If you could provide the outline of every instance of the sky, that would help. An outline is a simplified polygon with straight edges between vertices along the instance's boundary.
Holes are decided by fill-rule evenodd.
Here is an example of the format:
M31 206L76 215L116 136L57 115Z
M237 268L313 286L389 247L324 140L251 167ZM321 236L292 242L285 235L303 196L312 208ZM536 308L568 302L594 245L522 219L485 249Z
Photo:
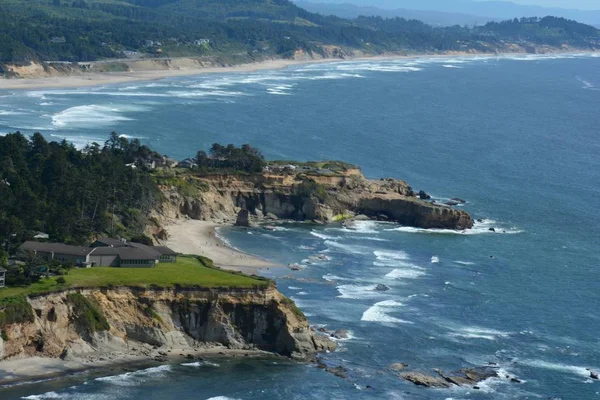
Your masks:
M550 7L556 7L576 9L600 10L600 0L510 0L513 2L518 4L527 5L536 5ZM484 0L487 1L492 1L490 0Z

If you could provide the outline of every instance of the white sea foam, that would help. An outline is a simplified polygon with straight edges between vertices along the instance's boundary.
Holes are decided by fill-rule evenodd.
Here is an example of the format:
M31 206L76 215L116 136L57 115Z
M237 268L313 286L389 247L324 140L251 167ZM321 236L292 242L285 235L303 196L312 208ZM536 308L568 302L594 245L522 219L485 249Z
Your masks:
M396 227L398 228L387 229L387 231L395 231L409 233L445 234L450 235L468 235L491 234L518 234L525 231L514 227L510 228L504 228L495 221L490 219L485 219L480 222L475 222L473 228L464 230L440 229L427 229L404 226ZM495 229L495 232L490 230L490 228Z
M600 368L594 367L586 367L557 363L549 362L541 360L519 360L517 364L525 365L531 367L556 371L568 373L584 377L589 378L590 374L588 368L594 371L600 370Z
M137 386L141 382L158 377L163 376L173 368L169 365L163 365L146 369L113 376L101 377L94 379L97 381L113 384L119 386Z
M475 265L475 263L473 262L468 261L464 261L456 260L458 261L454 261L454 263L462 265Z
M322 276L323 279L329 282L338 281L349 281L352 279L342 277L335 275L331 274L327 274Z
M400 280L401 279L416 279L427 274L419 269L413 268L405 268L403 269L395 269L386 275L387 278Z
M34 400L53 399L61 399L67 397L62 395L61 395L53 391L49 392L37 395L31 395L23 397L21 398L24 399Z
M303 289L299 287L289 286L288 289L293 290L301 290Z
M370 251L366 248L362 246L358 246L345 244L330 240L327 240L323 243L330 248L334 248L338 251L341 251L352 254L369 254Z
M454 337L470 339L483 339L493 341L500 337L503 338L510 336L511 332L506 332L493 329L475 326L449 326L452 331L448 336Z
M439 263L440 259L439 261L439 257L435 256L432 256L431 259L431 261L429 262L434 263Z
M455 65L450 64L446 64L441 66L444 68L455 69L462 69L463 67Z
M217 397L212 397L205 400L240 400L238 399L237 399L225 396L215 396Z
M411 322L394 317L389 315L389 313L395 311L399 308L403 306L403 304L397 301L393 300L387 300L376 303L364 312L361 318L361 321L375 322L382 323L404 323L413 324Z
M52 120L53 125L61 128L68 127L108 126L119 122L133 120L123 115L123 113L145 111L143 107L127 105L85 105L83 106L77 106L69 108L53 115Z
M368 299L381 297L383 295L379 292L375 291L377 285L366 285L349 284L337 286L336 288L340 294L337 298L350 299Z
M376 230L377 224L375 221L352 221L347 223L344 230L347 231L359 233L366 233L371 234L378 233L377 228Z
M319 238L325 240L337 240L342 238L339 236L333 236L327 235L323 233L314 231L311 231L310 233L311 235Z
M0 110L0 116L8 116L17 115L21 115L23 114L22 112L14 111L10 111Z
M180 364L183 366L194 367L201 367L205 366L214 367L219 367L220 365L216 363L205 361L196 361L198 362L184 363Z
M298 292L297 291L297 295L308 295L308 292L302 291Z
M409 259L409 255L405 252L400 250L396 251L379 251L379 250L373 252L377 259L381 261L396 260L404 261Z

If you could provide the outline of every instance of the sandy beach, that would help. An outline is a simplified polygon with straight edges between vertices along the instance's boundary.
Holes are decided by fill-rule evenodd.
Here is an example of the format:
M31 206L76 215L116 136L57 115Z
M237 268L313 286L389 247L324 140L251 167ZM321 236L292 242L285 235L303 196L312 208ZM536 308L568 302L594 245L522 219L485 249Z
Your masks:
M185 254L189 254L200 255L212 259L217 266L224 269L238 271L249 274L257 274L261 270L282 266L261 259L256 256L245 253L231 247L226 243L219 239L215 232L219 225L213 222L193 220L182 220L165 227L169 235L166 245L178 252Z
M279 59L254 63L223 67L218 67L145 70L126 72L108 72L102 73L92 72L73 75L66 75L46 77L8 79L0 77L0 90L20 90L50 88L71 88L95 86L137 81L150 81L173 77L196 75L210 73L244 73L265 70L274 70L296 65L350 61L352 60L332 59L306 60L295 60Z
M73 88L106 85L137 81L152 81L171 77L188 76L212 73L244 73L265 70L276 70L298 65L360 61L370 61L424 57L496 57L503 56L503 54L450 52L442 54L413 54L409 55L395 54L372 56L351 57L344 59L337 58L293 60L287 59L266 60L261 62L221 67L183 67L176 69L139 70L127 72L91 72L72 75L63 75L47 77L7 79L0 77L0 90L28 90L48 88ZM517 55L522 53L510 53L504 55Z

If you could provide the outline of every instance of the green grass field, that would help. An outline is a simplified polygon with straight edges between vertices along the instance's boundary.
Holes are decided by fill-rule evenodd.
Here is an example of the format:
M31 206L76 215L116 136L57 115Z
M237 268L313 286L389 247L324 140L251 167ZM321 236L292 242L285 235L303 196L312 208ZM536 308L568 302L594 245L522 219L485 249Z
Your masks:
M166 288L177 286L188 287L205 287L209 288L222 287L263 287L268 285L269 281L265 279L255 278L214 268L210 260L188 256L179 256L177 263L162 263L153 268L116 268L106 267L78 268L70 270L68 275L64 275L66 284L57 284L57 277L43 278L38 282L27 287L8 287L0 290L0 299L16 296L36 294L73 288L80 288L118 286L150 287L155 286Z

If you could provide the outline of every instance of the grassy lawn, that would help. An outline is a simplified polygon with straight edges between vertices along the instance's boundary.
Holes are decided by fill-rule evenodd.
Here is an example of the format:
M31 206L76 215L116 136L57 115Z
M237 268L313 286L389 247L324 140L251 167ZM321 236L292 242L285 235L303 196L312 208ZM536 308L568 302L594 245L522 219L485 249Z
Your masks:
M153 268L115 268L107 267L79 268L70 270L68 275L63 276L67 283L61 285L56 282L57 277L44 278L40 281L27 287L8 287L0 290L0 299L14 296L35 294L71 288L77 288L111 286L127 286L146 287L157 286L165 288L177 285L184 287L198 286L211 288L218 287L251 287L268 285L268 281L225 271L213 268L210 260L200 260L195 257L179 256L177 263L161 263Z

